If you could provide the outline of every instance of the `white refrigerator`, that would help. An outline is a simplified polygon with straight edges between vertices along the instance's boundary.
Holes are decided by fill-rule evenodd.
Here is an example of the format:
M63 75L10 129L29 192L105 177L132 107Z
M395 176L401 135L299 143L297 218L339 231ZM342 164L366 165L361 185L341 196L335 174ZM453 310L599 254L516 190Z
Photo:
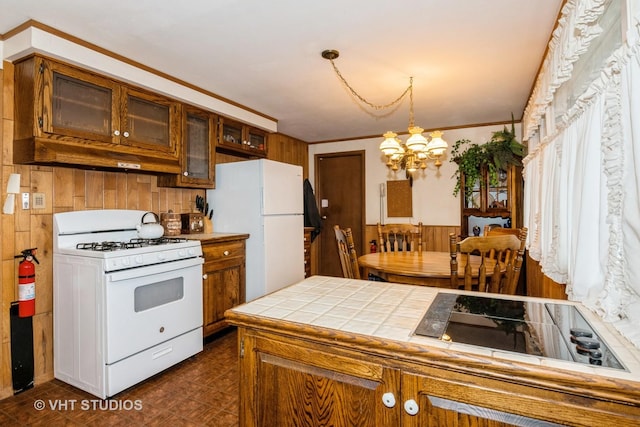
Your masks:
M206 195L209 208L213 210L213 232L226 232L249 233L249 237L246 243L246 300L250 301L304 279L304 245L303 188L302 167L265 159L216 164L216 188L207 190Z

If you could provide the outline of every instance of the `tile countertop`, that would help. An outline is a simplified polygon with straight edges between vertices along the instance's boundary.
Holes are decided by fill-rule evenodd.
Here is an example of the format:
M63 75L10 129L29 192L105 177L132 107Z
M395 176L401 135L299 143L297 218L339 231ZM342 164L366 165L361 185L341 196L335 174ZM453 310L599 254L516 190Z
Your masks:
M313 276L301 282L232 309L234 312L299 323L312 326L332 329L384 339L492 357L503 360L558 368L588 374L640 382L640 351L619 334L612 326L602 321L593 313L580 304L568 301L526 297L516 297L492 294L481 294L488 296L542 302L552 302L575 305L628 370L614 369L517 353L458 343L445 342L438 339L414 335L414 331L438 292L446 292L464 294L469 292L449 290L439 288L321 276Z

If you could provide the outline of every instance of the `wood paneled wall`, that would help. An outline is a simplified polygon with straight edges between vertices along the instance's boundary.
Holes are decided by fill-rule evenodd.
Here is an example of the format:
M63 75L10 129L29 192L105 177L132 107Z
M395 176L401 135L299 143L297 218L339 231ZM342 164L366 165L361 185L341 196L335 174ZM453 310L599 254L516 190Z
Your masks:
M538 262L531 258L527 252L526 261L527 295L529 296L547 298L564 299L564 300L568 299L566 292L566 286L556 282L544 275Z
M423 250L428 251L432 251L449 252L449 233L460 234L460 226L449 226L427 225L423 225ZM378 240L377 228L377 224L369 225L366 225L364 248L369 252L370 242L372 240Z
M278 133L274 133L268 135L267 152L267 158L272 160L290 164L298 165L303 167L303 178L308 178L308 144L297 139ZM218 152L216 155L216 163L225 163L243 161L247 160L246 158L229 154Z
M308 172L309 168L308 161L308 144L297 139L279 133L269 134L268 144L267 146L269 159L291 164L299 165L303 167L303 178L308 178Z

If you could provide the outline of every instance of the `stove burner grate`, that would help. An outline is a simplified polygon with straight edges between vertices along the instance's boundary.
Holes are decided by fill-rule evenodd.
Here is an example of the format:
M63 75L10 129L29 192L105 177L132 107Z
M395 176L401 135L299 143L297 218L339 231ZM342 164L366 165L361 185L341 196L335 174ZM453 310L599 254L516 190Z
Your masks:
M103 251L101 252L138 248L151 246L185 242L188 240L183 238L165 237L164 236L156 239L133 238L128 242L116 242L108 241L98 242L78 243L75 249L95 251Z

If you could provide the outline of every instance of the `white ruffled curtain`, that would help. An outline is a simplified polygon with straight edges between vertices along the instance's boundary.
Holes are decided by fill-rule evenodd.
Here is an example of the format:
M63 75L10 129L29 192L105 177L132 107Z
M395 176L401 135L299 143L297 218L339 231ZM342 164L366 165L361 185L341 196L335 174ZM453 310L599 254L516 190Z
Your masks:
M640 133L640 24L636 23L633 40L611 54L598 77L557 122L554 131L537 143L525 160L525 224L531 231L528 243L530 255L539 262L544 274L560 283L566 283L569 299L583 302L640 347L640 266L637 260L640 250ZM523 127L526 132L539 125L543 108L527 108L536 113L524 116L529 122ZM546 87L552 94L556 87ZM547 107L543 112L548 113L552 108ZM593 21L589 15L589 29ZM584 2L593 5L599 2Z

